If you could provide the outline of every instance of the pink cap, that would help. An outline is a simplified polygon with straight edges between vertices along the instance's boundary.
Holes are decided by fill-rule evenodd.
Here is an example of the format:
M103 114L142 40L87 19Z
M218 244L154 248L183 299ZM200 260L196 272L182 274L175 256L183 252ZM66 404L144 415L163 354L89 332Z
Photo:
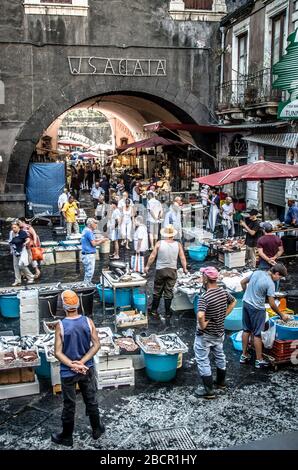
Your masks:
M218 279L219 275L219 271L214 267L210 266L203 268L200 269L200 272L206 275L209 279L214 280Z

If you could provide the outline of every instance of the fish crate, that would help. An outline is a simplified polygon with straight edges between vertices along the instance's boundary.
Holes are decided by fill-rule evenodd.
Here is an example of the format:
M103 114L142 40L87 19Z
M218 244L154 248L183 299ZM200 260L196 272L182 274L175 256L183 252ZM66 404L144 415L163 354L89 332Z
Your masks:
M135 373L133 367L129 367L129 368L114 370L101 371L97 375L97 387L99 391L106 388L117 388L125 386L135 386Z
M137 311L135 310L126 310L128 311L123 311L120 313L125 313L129 319L131 317L131 321L123 322L119 323L117 316L116 317L116 328L118 329L135 328L140 327L147 328L148 326L148 316L144 314L144 318L136 321L133 321L133 317L137 315Z
M25 396L39 394L40 392L39 382L36 376L35 376L33 382L13 384L4 385L0 385L0 400Z

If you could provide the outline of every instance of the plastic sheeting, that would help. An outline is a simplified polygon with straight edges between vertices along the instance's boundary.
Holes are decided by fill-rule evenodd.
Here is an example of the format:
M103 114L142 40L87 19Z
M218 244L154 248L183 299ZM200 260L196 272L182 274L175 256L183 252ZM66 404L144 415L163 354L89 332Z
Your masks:
M37 204L41 207L44 205L51 214L58 214L58 199L60 194L62 193L65 186L65 163L30 163L28 171L26 185L26 195L28 203ZM52 210L49 209L51 205Z

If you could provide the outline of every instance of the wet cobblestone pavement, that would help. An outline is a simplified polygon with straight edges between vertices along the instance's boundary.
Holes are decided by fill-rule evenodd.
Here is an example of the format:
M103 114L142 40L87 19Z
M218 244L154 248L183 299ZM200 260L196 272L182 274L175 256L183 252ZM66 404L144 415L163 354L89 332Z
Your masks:
M227 391L219 393L218 399L212 401L193 399L192 394L199 381L192 347L195 329L195 318L192 311L175 314L172 328L166 330L163 322L149 325L149 332L176 332L189 347L189 352L183 356L183 366L177 372L176 378L168 384L154 383L147 378L144 370L136 371L136 387L98 391L99 408L106 425L106 433L97 441L93 441L81 394L77 395L77 409L73 448L79 450L90 449L153 449L150 437L150 431L171 428L187 428L196 449L224 449L284 433L285 440L288 432L298 431L298 367L292 366L280 367L276 372L272 370L257 370L251 365L239 365L240 352L234 351L228 333L225 340L225 351L227 355ZM0 449L62 449L51 442L50 433L60 429L60 416L62 408L61 395L53 395L50 382L40 379L40 395L31 396L0 401ZM83 279L82 265L60 265L43 267L41 282L75 282ZM9 286L13 281L12 261L9 256L1 256L0 287ZM288 265L290 275L286 287L296 288L298 276L296 261L290 261ZM0 331L12 329L16 335L19 331L19 321L0 318ZM94 308L94 319L97 326L101 325L103 319L101 306L96 297ZM95 281L98 281L101 267L109 261L106 255L96 265ZM153 270L148 279L148 293L152 292ZM200 264L191 264L192 269L196 269L207 262ZM39 231L43 239L47 234L46 229ZM128 261L130 257L129 252L124 253Z

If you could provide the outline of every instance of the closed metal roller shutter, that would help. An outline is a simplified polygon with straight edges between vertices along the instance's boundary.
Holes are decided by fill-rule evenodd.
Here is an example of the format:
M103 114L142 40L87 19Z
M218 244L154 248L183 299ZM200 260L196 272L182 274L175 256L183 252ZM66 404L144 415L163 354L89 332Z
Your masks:
M286 179L281 179L279 180L270 180L264 181L264 199L265 203L271 204L284 207L285 205L285 195ZM279 147L268 146L264 146L264 155L265 159L277 163L281 163L285 164L286 162L287 149Z

